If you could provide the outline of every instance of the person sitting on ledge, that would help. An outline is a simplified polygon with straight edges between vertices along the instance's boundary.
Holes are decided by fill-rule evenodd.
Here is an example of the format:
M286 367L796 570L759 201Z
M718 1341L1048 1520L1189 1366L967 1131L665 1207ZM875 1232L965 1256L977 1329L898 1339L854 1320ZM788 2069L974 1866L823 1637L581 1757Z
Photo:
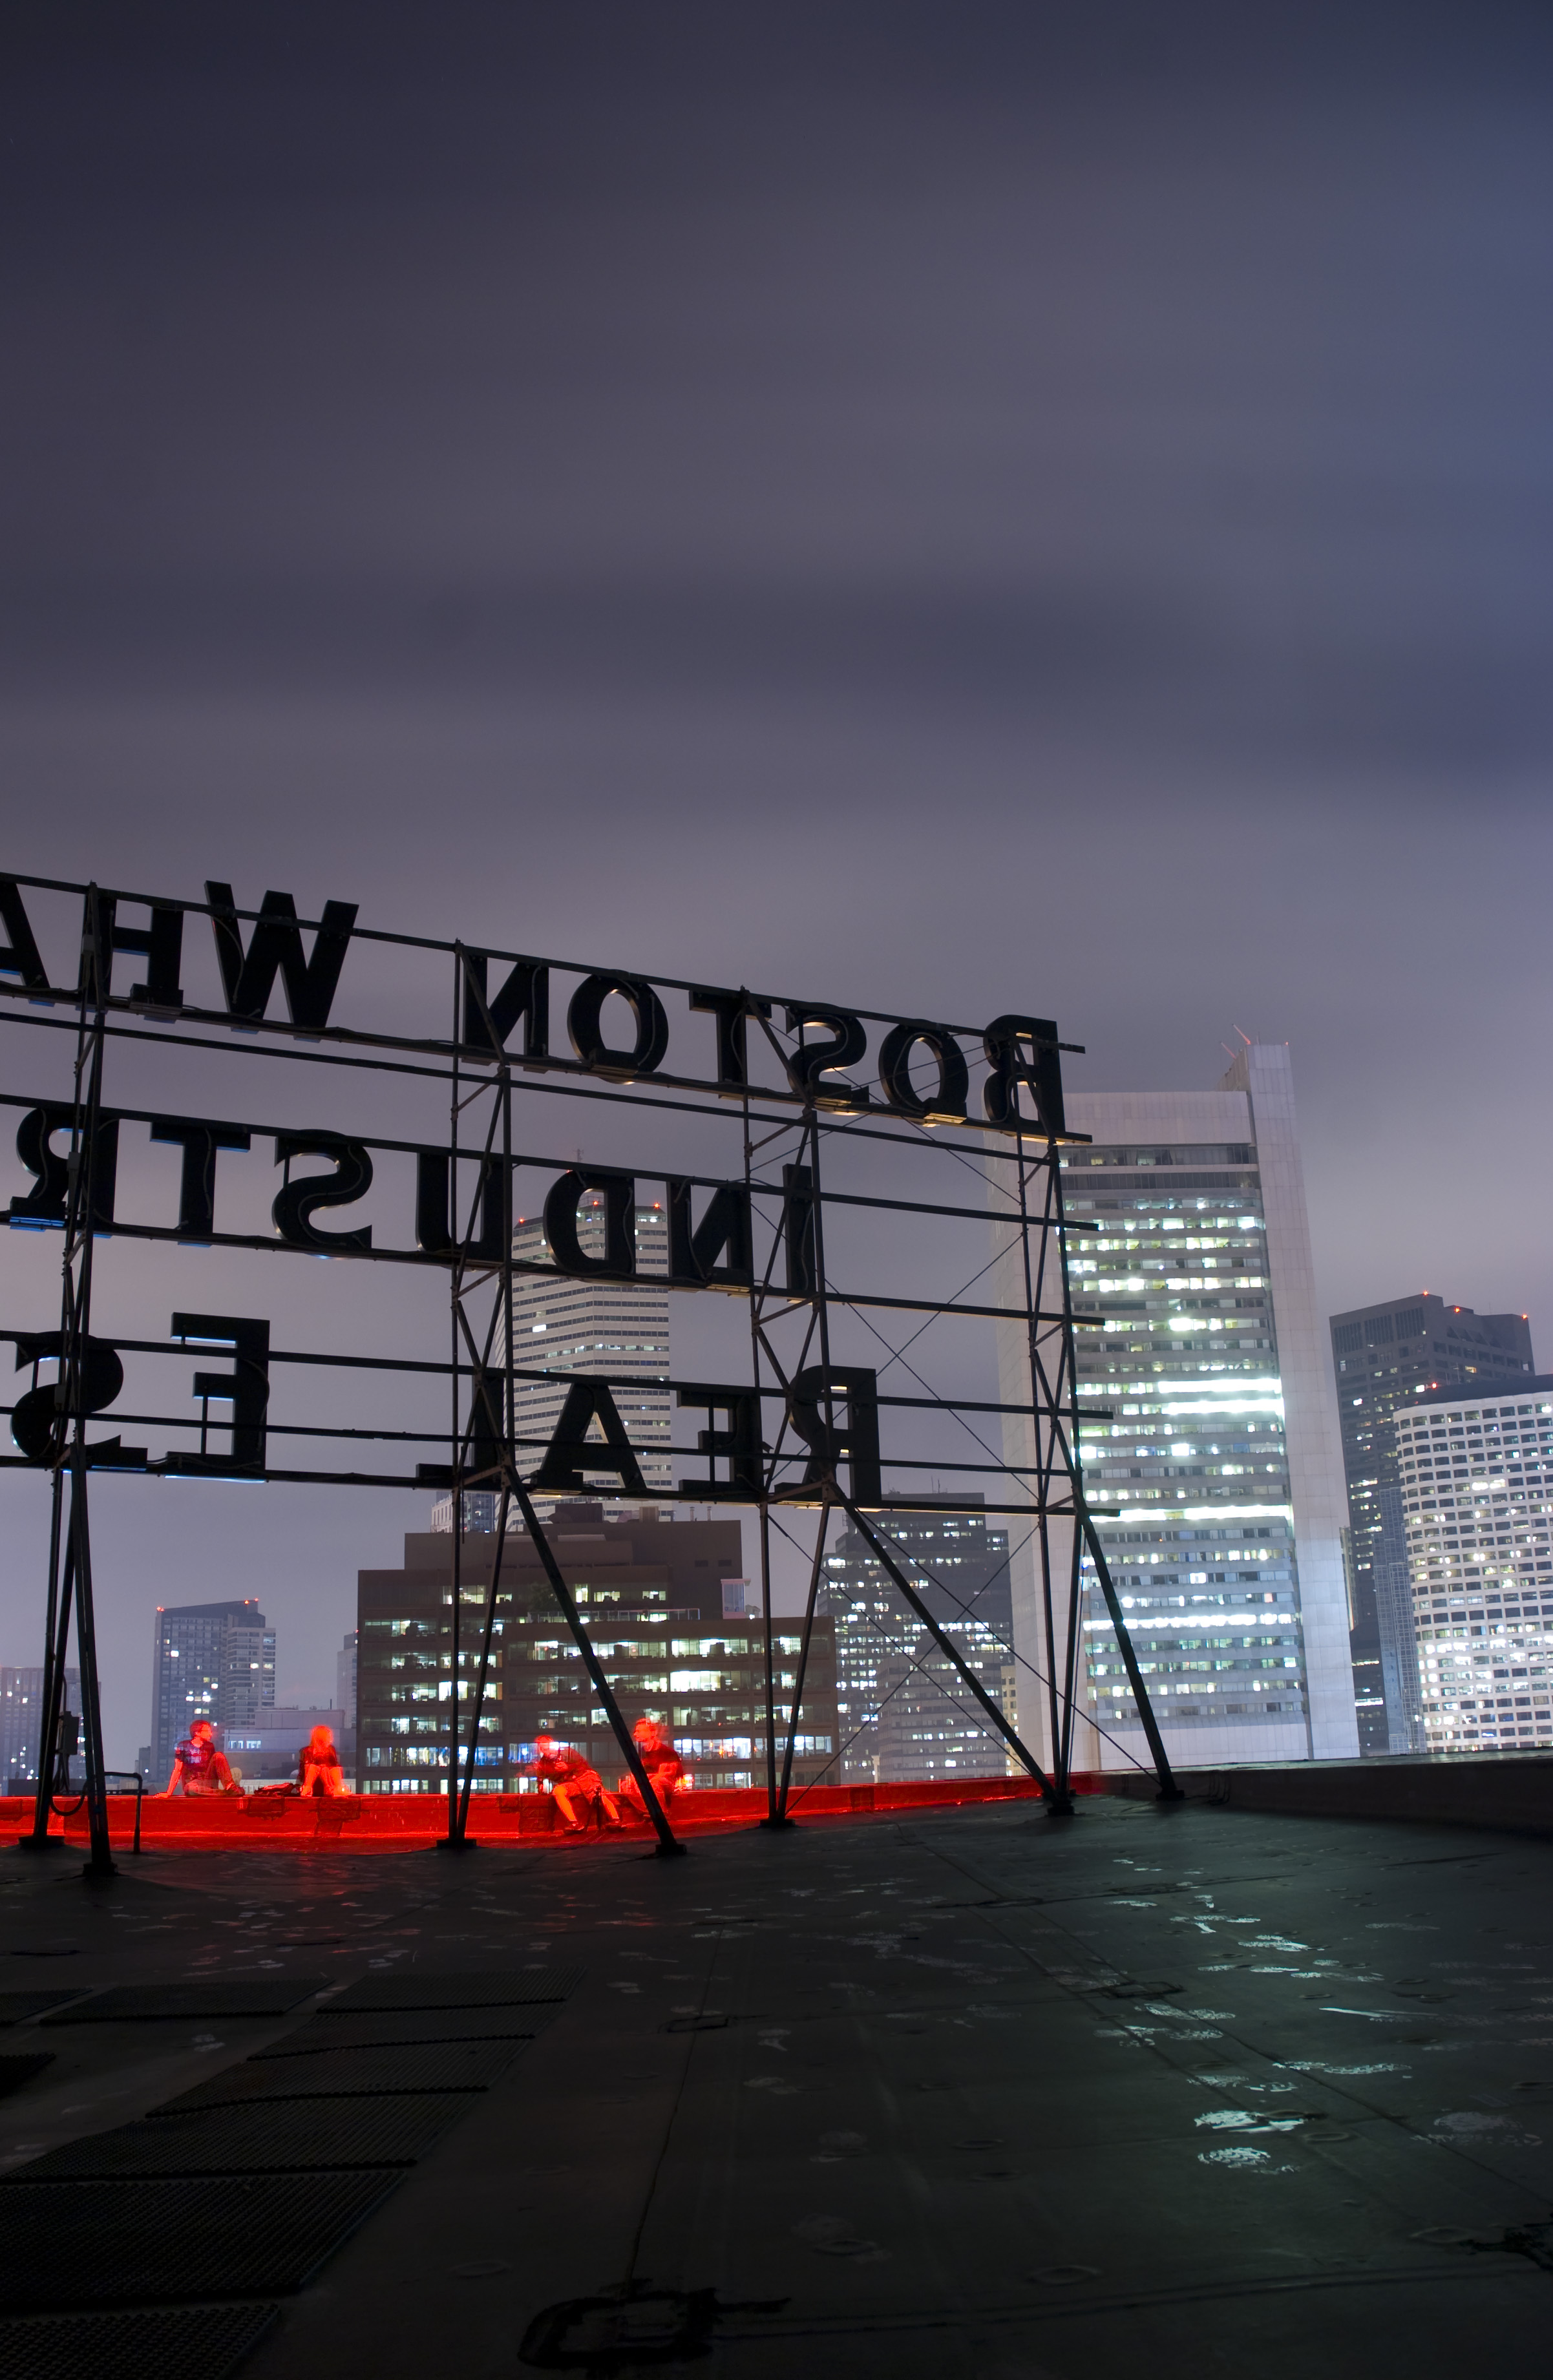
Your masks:
M638 1755L661 1805L666 1804L686 1784L684 1762L677 1751L664 1737L658 1723L645 1716L636 1722L633 1732ZM637 1816L646 1818L645 1803L633 1776L622 1777L618 1791L622 1799L627 1801Z
M188 1797L220 1794L240 1794L241 1790L223 1753L215 1745L213 1723L202 1718L193 1722L188 1738L176 1746L173 1768L166 1790L168 1796L180 1792Z
M309 1742L303 1746L299 1757L299 1790L302 1796L342 1795L346 1792L342 1766L330 1727L326 1723L313 1726Z
M531 1773L551 1784L552 1799L560 1814L566 1833L580 1834L587 1831L587 1818L577 1814L579 1805L596 1819L601 1831L604 1826L618 1827L624 1824L615 1799L604 1790L601 1777L576 1751L557 1743L553 1738L543 1734L536 1740L536 1755Z

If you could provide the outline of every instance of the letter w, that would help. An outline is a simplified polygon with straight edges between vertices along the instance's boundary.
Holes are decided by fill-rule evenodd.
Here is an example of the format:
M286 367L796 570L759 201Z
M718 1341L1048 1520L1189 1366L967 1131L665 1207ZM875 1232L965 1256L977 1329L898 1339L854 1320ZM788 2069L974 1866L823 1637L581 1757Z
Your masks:
M327 901L309 959L305 959L295 904L290 893L267 891L245 954L230 885L208 880L206 887L228 1014L261 1020L278 973L283 978L289 1017L294 1025L317 1029L326 1025L358 911L357 905Z

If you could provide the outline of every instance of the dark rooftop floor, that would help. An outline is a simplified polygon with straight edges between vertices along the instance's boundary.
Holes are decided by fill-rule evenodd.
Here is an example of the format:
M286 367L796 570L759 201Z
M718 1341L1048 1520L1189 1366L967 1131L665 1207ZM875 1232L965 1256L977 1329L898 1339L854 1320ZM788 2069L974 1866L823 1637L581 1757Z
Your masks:
M1095 2380L1255 2372L1260 2380L1443 2373L1482 2357L1501 2375L1547 2372L1553 2293L1553 1844L1459 1829L1091 1801L1068 1823L1023 1804L702 1840L677 1863L615 1847L370 1858L162 1854L87 1888L71 1855L3 1862L8 1991L178 1980L390 1977L512 1978L508 2021L314 2017L310 1998L285 2016L12 2024L0 2053L55 2057L0 2104L0 2168L17 2184L38 2155L134 2120L305 2026L346 2028L322 2059L378 2058L373 2040L535 2034L505 2067L489 2061L404 2150L377 2097L372 2132L341 2093L382 2082L321 2084L314 2165L416 2157L244 2359L231 2315L163 2316L136 2364L125 2327L67 2338L49 2312L85 2302L14 2246L22 2201L90 2240L82 2180L0 2190L14 2321L0 2324L0 2374L241 2371L254 2380L360 2374L686 2372L735 2380L805 2373L873 2380ZM231 2178L159 2184L168 2210L251 2204L257 2227L275 2219L252 2174L255 2108L227 2109L184 2167L164 2144L169 2116L101 2154L116 2173L152 2131L163 2170L210 2172L233 2140ZM273 2298L229 2265L158 2296L151 2279L102 2301ZM287 2058L242 2069L231 2095L247 2101ZM306 2132L289 2098L278 2157ZM570 1996L523 2010L521 1990L568 1990Z

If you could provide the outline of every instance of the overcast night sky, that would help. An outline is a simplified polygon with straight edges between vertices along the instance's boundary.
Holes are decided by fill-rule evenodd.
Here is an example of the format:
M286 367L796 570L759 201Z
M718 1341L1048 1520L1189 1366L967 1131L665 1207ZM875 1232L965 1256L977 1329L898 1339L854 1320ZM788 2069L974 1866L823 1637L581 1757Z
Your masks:
M200 896L204 880L360 903L363 922L963 1019L1032 1009L1088 1047L1069 1079L1089 1088L1212 1085L1236 1029L1292 1045L1324 1310L1426 1286L1482 1308L1529 1308L1539 1360L1553 1367L1547 959L1553 728L1553 22L1541 6L920 5L470 5L60 6L20 0L0 28L4 532L0 539L0 866ZM254 1592L281 1624L281 1698L327 1699L358 1563L386 1559L426 1500L278 1491L236 1534L218 1489L171 1492L124 1483L100 1503L109 1759L127 1760L145 1733L152 1604ZM44 1490L6 1478L0 1659L39 1658ZM3 1323L46 1324L58 1246L10 1233ZM37 1051L6 1047L6 1089L34 1088Z

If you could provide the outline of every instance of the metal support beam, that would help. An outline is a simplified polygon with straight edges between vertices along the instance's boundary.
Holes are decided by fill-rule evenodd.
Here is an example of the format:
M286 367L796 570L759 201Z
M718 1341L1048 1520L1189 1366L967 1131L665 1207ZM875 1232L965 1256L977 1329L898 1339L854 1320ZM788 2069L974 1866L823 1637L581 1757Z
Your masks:
M583 1660L590 1681L610 1724L625 1764L640 1793L645 1809L658 1837L659 1854L682 1854L686 1847L675 1838L582 1622L576 1606L540 1523L525 1485L515 1480L514 1490L531 1540L547 1574L553 1594Z
M622 1714L516 1463L515 1355L512 1312L514 1281L512 1192L511 1069L504 1054L490 1084L494 1099L467 1225L452 1270L455 1367L460 1335L471 1358L472 1384L467 1425L455 1438L454 1486L455 1534L461 1541L465 1466L471 1441L480 1435L496 1443L501 1507L462 1795L456 1795L456 1759L450 1763L450 1845L464 1843L510 1500L515 1500L656 1835L661 1856L683 1853ZM485 1171L495 1148L499 1126L502 1257L495 1269L499 1305L491 1311L483 1349L478 1350L463 1306L464 1281L483 1206ZM504 1049L469 953L458 945L455 972L455 1025L465 997L474 1002L496 1052ZM504 1329L504 1353L500 1400L493 1393L490 1355L499 1321ZM455 1560L453 1696L456 1719L457 1691L459 1566ZM453 1123L456 1166L457 1080L455 1057ZM489 1265L480 1270L481 1283L491 1279Z
M54 1475L54 1524L51 1549L43 1685L37 1751L37 1776L32 1832L25 1840L28 1850L47 1851L55 1840L48 1832L55 1789L55 1766L67 1672L67 1655L74 1597L76 1539L73 1526L61 1527L64 1474L56 1469ZM63 1537L63 1569L59 1557Z
M468 1811L477 1756L479 1731L487 1681L510 1504L510 1487L504 1482L500 1500L491 1582L488 1594L462 1791L458 1803L456 1840L462 1845L467 1841Z
M1176 1784L1122 1609L1094 1523L1085 1512L1080 1525L1093 1559L1103 1595L1122 1654L1159 1779L1160 1801L1176 1802L1185 1798Z
M1001 1709L965 1660L961 1653L916 1592L866 1514L838 1492L837 1499L869 1545L904 1598L959 1675L993 1726L1039 1787L1049 1803L1056 1803L1056 1789Z
M815 1618L818 1592L831 1508L828 1496L820 1508L792 1707L787 1730L778 1803L773 1821L779 1827L789 1827L788 1805L796 1732L801 1709Z
M61 1271L61 1318L55 1423L48 1459L54 1475L43 1704L31 1845L45 1845L54 1789L52 1774L67 1670L67 1640L73 1605L80 1678L82 1737L90 1850L84 1874L101 1878L115 1873L109 1839L95 1636L87 1486L88 1374L94 1235L98 1221L103 1068L111 956L104 935L97 887L87 887L80 958L73 1106ZM64 1580L56 1601L55 1589L62 1529L66 1541ZM61 1510L66 1477L70 1485L67 1516Z

